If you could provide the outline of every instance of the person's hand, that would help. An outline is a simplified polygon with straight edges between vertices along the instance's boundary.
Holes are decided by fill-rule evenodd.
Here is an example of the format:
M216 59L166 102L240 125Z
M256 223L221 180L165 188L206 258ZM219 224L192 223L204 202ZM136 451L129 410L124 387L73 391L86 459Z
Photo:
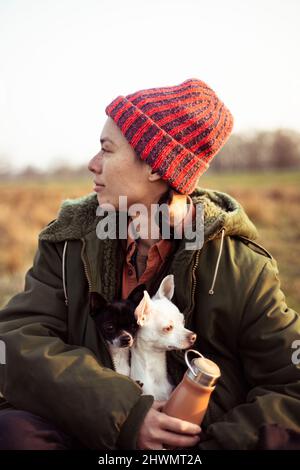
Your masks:
M159 401L155 401L145 417L144 421L139 431L137 442L137 449L146 449L159 450L165 447L175 448L176 447L194 447L200 440L199 435L201 431L200 426L175 418L169 416L161 411L166 402Z

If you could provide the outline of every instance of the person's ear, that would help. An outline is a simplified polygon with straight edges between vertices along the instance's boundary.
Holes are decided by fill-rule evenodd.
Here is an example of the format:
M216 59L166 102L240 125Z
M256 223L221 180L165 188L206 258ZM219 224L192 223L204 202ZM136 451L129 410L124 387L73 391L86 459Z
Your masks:
M161 176L154 170L149 166L149 170L148 177L149 181L152 181L153 182L161 179Z

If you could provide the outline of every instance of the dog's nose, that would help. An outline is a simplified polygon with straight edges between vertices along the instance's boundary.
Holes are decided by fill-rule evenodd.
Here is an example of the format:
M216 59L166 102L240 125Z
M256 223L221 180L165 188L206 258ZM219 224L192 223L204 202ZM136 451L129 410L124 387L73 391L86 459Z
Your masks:
M188 338L189 341L192 346L195 342L197 337L198 336L194 333L191 333Z
M120 338L120 342L122 347L127 346L130 344L132 339L130 335L126 334L127 335L122 335Z

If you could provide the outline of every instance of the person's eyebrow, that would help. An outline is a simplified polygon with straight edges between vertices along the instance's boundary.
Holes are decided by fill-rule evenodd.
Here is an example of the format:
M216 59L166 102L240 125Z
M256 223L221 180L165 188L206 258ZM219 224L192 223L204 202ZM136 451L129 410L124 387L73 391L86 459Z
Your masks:
M104 138L100 138L100 143L102 144L107 141L114 145L116 145L112 140L107 137L102 137Z

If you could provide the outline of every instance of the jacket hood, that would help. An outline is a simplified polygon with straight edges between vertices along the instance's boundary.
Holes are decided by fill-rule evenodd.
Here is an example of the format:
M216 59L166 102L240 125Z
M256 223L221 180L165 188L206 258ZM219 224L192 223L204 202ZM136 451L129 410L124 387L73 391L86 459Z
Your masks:
M214 239L223 229L227 236L242 236L251 239L257 238L257 230L238 201L228 194L219 191L202 188L197 188L190 196L195 204L203 203L204 213L204 241ZM101 217L96 215L98 204L97 195L93 193L74 199L67 199L62 202L57 218L49 223L39 234L39 239L52 242L57 242L74 239L79 239L83 237L88 233L95 229Z

